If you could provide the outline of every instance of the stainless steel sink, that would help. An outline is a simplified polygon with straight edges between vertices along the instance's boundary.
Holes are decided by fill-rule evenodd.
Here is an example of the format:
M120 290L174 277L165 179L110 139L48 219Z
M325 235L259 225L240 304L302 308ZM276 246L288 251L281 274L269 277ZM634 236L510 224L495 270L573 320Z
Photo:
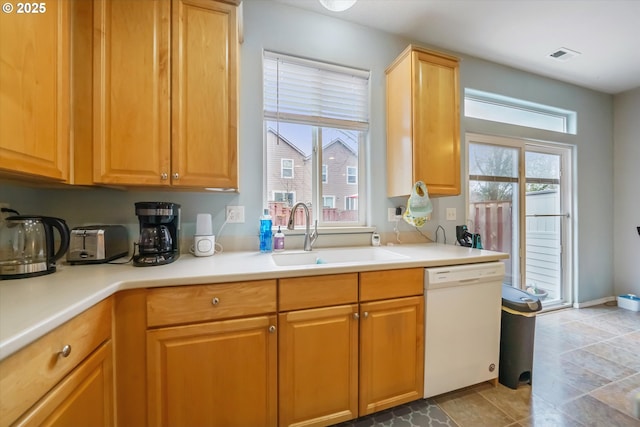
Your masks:
M407 259L409 257L380 248L372 247L356 248L324 249L309 251L290 251L272 254L272 260L278 266L291 266L302 265L325 264L343 264L363 262L375 262L399 260Z

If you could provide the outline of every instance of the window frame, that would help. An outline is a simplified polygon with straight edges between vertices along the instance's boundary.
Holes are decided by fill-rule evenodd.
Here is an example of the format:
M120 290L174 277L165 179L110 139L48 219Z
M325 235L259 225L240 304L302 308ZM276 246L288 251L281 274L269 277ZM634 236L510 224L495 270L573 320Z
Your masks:
M295 176L294 171L295 166L294 159L286 158L282 158L280 159L281 163L281 172L280 177L283 179L294 179ZM291 170L291 176L285 176L285 170ZM287 168L284 166L285 162L291 162L291 167Z
M346 166L346 183L349 185L357 185L358 183L358 168L355 166ZM354 168L355 172L354 174L349 174L349 170ZM351 182L349 181L350 177L354 177L355 182Z
M465 88L464 93L464 117L495 122L506 124L531 128L547 131L556 132L575 135L577 130L577 112L553 106L533 102L489 92L482 91L471 88ZM469 111L470 102L504 110L501 114L495 115L471 115ZM551 126L532 125L533 117L541 118L546 117L558 120L562 123L562 129ZM520 114L524 113L529 120L509 120L504 117L508 117L510 112Z
M276 202L283 202L287 201L285 196L281 201L274 200L276 199L276 194L284 195L291 194L292 196L291 206L293 206L296 202L296 192L294 191L274 190L272 192L272 199Z
M322 202L323 208L327 208L334 209L336 208L336 203L335 205L336 200L336 196L334 195L324 195L323 193L322 198ZM332 202L331 206L327 206L325 203L325 199L329 199L333 201Z
M323 206L323 184L329 184L328 176L332 168L322 162L322 149L322 129L353 131L352 141L348 141L348 148L354 152L358 164L350 169L355 175L347 176L345 180L350 180L349 187L357 186L357 189L346 194L358 194L358 201L355 205L358 213L347 217L341 216L335 217L335 223L329 219L323 221L322 209L312 209L313 220L317 220L319 228L345 229L367 227L367 154L369 138L371 75L370 71L303 58L298 58L273 52L264 51L263 59L263 69L264 99L263 103L264 145L264 206L268 206L269 201L268 197L274 184L269 182L272 172L274 158L269 159L269 155L266 149L267 133L269 129L276 129L276 135L280 135L280 125L286 123L309 126L314 135L312 151L309 157L311 164L311 199L307 200L307 187L303 191L303 200L311 206ZM337 116L322 116L324 110L320 110L320 116L314 116L302 107L302 114L296 114L300 99L307 100L298 93L292 92L281 92L285 98L293 93L298 97L292 106L294 110L279 109L281 96L274 97L274 91L286 90L288 81L280 80L283 67L279 73L276 66L281 59L299 65L335 73L341 73L351 79L361 80L354 86L365 90L352 97L348 88L327 92L326 96L337 106ZM306 162L305 170L295 175L295 182L308 179ZM353 107L348 103L341 102L335 103L336 94L340 97L349 100L354 99ZM324 90L324 84L333 79L323 79L321 83L320 91ZM330 194L335 197L334 208L340 203L338 195ZM296 86L302 90L313 85L306 83L301 86ZM275 79L267 83L269 72ZM267 61L271 61L268 71L265 65ZM304 80L293 80L298 84ZM336 184L337 179L330 182Z

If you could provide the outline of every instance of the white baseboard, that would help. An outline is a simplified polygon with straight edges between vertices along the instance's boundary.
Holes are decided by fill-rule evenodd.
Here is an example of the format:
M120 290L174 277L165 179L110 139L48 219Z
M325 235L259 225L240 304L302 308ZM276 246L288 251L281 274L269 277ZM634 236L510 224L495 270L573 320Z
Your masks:
M595 300L577 303L574 303L573 306L575 308L584 308L597 305L603 304L609 302L616 301L616 297L614 296L609 296L611 297L606 297Z

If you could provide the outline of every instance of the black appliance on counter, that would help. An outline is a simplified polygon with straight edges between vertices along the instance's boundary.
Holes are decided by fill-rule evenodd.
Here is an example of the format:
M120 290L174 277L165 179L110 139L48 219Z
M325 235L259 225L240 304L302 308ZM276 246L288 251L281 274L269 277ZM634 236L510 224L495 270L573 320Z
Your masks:
M480 234L474 234L469 232L466 225L460 225L456 227L456 238L460 246L476 248L483 249L481 238Z
M17 215L6 218L0 225L0 279L12 279L34 277L52 273L56 271L56 261L63 257L69 246L69 229L64 219L43 216ZM61 239L56 251L54 240L54 229L58 231Z
M135 212L139 219L140 233L138 245L138 253L133 254L133 266L151 266L168 264L179 258L180 204L165 202L136 202L135 207Z

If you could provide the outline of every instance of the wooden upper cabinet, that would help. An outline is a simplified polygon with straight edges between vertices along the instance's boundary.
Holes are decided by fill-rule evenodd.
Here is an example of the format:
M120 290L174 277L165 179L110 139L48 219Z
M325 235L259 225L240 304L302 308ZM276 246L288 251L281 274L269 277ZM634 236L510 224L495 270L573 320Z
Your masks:
M237 107L237 94L238 32L235 6L208 0L174 0L172 19L173 30L172 87L172 184L177 186L196 187L238 188L237 129L238 118Z
M109 184L154 185L168 185L170 169L170 100L169 96L170 32L170 3L166 1L147 0L125 1L95 0L94 13L94 182Z
M460 195L460 128L458 61L455 57L415 47L410 45L387 70L387 196L392 197L409 195L415 181L423 181L427 186L430 195Z
M238 38L236 6L211 0L152 0L118 1L96 0L94 10L94 183L151 186L237 188L237 72Z
M69 177L69 87L70 74L69 67L69 2L65 0L49 0L45 3L13 3L14 8L35 6L40 13L18 14L16 9L11 13L0 13L0 171L9 173L53 179L59 181L67 181Z

